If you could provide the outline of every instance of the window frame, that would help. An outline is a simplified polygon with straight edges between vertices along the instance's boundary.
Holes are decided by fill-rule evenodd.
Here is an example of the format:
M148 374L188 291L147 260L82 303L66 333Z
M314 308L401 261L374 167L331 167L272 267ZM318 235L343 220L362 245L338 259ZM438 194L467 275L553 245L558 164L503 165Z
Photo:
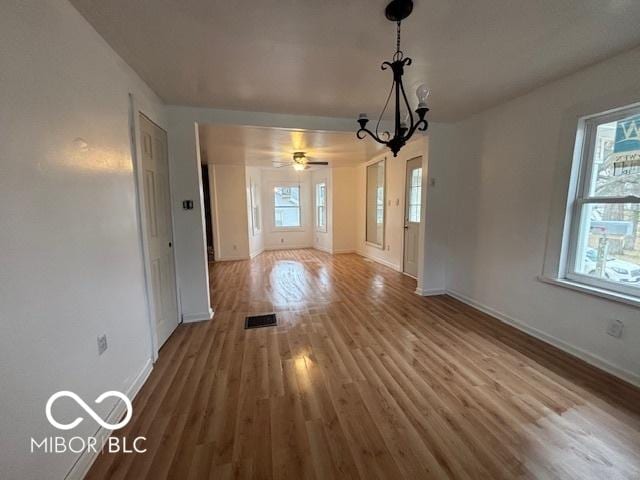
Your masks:
M259 195L258 193L257 184L251 177L250 179L249 195L250 199L250 212L251 216L252 232L253 236L257 236L261 231L262 225L261 227L260 207L260 203L258 200Z
M565 260L561 266L561 277L575 283L617 294L628 296L640 300L640 289L615 282L596 278L576 271L582 218L582 212L585 205L594 204L615 204L640 203L640 196L608 196L604 197L590 196L589 192L593 174L593 165L596 142L597 129L599 125L618 121L631 116L640 114L640 104L633 104L617 109L583 117L578 122L574 155L573 168L577 167L577 174L569 186L569 194L567 204L569 227L564 239L566 251Z
M365 245L385 250L386 241L387 199L387 158L385 155L384 157L375 159L365 164L365 223L364 227L365 235ZM376 210L376 224L377 220L378 209L382 207L382 218L381 227L382 236L380 244L371 241L368 237L368 220L370 204L369 203L369 186L368 169L375 165L381 165L383 169L382 194L382 200L381 205L378 205L377 198L377 194L374 207ZM380 188L377 184L375 188Z
M328 201L327 196L327 184L326 179L323 179L314 184L314 201L315 223L315 228L317 232L324 233L328 232L327 219L328 218L327 211L327 205ZM318 202L318 195L320 186L324 188L324 204L319 206ZM324 224L321 226L319 223L320 216L319 213L319 207L323 206L323 214Z
M271 217L272 221L272 232L282 231L287 232L304 231L303 202L303 189L301 184L296 182L278 182L271 185L270 193L271 203L271 209L272 213ZM299 205L296 207L277 207L275 199L275 190L278 188L299 188ZM278 226L276 222L276 208L297 208L299 212L299 226Z

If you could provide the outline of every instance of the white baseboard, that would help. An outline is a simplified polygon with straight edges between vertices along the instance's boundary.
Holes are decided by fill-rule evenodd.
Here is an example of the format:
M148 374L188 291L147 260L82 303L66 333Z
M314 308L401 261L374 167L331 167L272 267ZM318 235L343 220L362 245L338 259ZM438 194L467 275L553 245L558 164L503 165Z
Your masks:
M333 250L333 254L345 254L356 253L356 250L352 249L336 249L338 250Z
M416 288L415 293L421 296L429 296L442 295L446 293L447 293L445 289L426 289Z
M323 247L318 245L314 245L313 248L319 251L321 251L326 253L333 254L334 252L332 249Z
M459 292L447 288L446 293L462 302L471 306L521 331L570 354L610 374L620 378L633 385L640 387L640 375L612 364L598 356L590 353L580 348L575 346L535 328L531 327L516 319L483 304Z
M218 257L213 260L216 262L234 261L247 260L251 258L248 256L238 255L240 256L232 256Z
M365 253L364 251L359 251L354 252L361 256L373 261L390 268L394 270L402 273L402 267L386 260L379 258L375 257Z
M213 317L214 313L213 309L209 308L208 312L205 312L193 314L183 314L182 319L184 323L188 323L201 321L205 321L209 320Z
M313 245L277 245L273 246L266 246L264 250L267 251L290 250L305 249L314 249Z
M262 248L257 251L252 253L250 253L250 258L252 259L264 252L264 248Z
M80 480L84 478L96 459L102 453L85 450L78 458L65 477L65 480ZM149 358L143 367L125 393L125 394L132 402L148 378L153 368L152 360ZM107 417L106 422L113 424L118 423L126 412L125 405L119 400ZM93 436L97 439L97 445L102 445L111 434L112 430L106 429L101 426Z

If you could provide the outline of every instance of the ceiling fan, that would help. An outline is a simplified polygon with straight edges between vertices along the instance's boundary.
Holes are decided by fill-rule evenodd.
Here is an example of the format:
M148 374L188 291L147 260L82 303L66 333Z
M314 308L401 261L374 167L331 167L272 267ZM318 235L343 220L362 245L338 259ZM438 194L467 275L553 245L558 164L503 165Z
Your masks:
M312 165L329 165L329 163L325 161L309 161L306 153L301 151L293 152L293 161L288 163L274 162L275 163L281 163L276 167L279 168L289 166L293 166L295 170L301 171L306 169Z

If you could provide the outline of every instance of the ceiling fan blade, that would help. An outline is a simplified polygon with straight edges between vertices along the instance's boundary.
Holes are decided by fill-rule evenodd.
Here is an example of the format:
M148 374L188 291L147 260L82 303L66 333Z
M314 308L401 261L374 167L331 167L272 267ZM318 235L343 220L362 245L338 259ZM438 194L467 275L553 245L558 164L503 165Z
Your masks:
M329 162L311 161L306 162L307 165L329 165Z
M278 168L287 167L293 165L293 161L292 163L285 163L277 165L273 165L276 167L274 168Z

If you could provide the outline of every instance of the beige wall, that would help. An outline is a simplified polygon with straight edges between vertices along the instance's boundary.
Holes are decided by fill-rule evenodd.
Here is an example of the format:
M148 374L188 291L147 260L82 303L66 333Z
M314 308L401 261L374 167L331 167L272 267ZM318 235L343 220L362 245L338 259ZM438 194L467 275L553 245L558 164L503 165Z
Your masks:
M356 182L357 176L357 167L332 168L332 189L331 193L333 208L333 251L336 253L344 253L356 251L356 242L357 194Z
M290 168L280 168L278 169L263 169L262 174L263 206L264 244L264 249L308 248L313 247L313 214L311 172L307 171L298 172ZM289 231L276 229L274 225L273 204L274 200L273 190L276 185L301 185L301 218L302 224L301 228Z
M213 189L211 193L212 205L212 219L214 234L214 249L215 259L219 261L245 259L250 257L249 245L246 186L246 176L245 167L241 165L218 165L209 165L209 171Z

